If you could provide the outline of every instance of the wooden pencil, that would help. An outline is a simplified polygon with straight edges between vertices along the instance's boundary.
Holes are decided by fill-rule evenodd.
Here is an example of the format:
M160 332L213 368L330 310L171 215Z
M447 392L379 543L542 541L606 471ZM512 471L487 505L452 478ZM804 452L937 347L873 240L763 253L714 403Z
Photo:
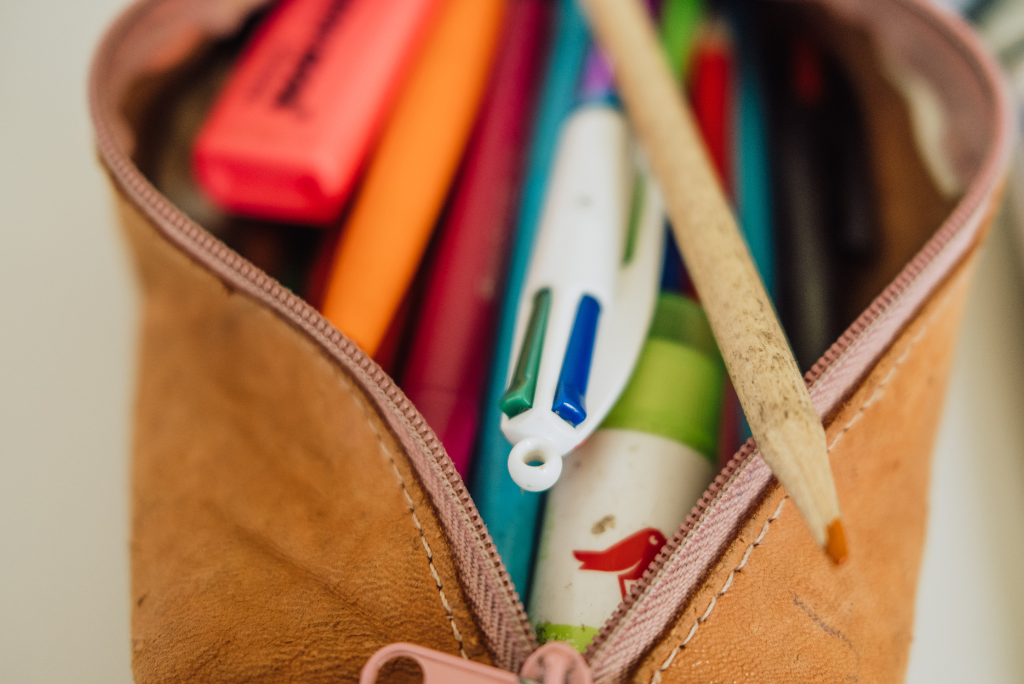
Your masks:
M691 115L675 83L664 58L654 28L640 0L580 0L596 37L613 62L620 94L661 189L676 238L707 315L762 456L802 514L814 538L837 563L845 559L847 552L836 490L829 463L824 430L757 271L718 182Z

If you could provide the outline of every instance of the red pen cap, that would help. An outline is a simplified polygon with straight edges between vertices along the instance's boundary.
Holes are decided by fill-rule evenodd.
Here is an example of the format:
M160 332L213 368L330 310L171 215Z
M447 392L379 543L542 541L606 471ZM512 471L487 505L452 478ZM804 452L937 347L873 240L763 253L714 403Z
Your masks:
M372 145L439 0L284 0L267 18L241 56L197 138L193 152L194 169L200 184L214 202L229 211L268 219L321 225L336 220Z

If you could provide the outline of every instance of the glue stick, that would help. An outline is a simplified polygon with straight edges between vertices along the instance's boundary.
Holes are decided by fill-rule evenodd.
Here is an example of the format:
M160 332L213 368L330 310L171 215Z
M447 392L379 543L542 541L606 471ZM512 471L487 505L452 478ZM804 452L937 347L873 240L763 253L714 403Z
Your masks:
M549 495L537 558L530 608L541 641L563 640L583 651L675 532L715 475L724 368L703 309L691 300L664 292L659 298L652 327L631 380L610 414L591 438L566 458L562 476Z

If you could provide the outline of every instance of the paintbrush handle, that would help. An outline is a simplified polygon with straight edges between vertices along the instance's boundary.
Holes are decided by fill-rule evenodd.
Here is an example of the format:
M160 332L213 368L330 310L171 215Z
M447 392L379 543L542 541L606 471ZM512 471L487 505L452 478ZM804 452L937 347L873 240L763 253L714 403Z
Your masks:
M660 186L679 247L707 315L761 454L803 515L816 541L839 561L846 551L837 547L841 534L838 499L830 468L824 431L772 306L714 172L691 115L662 55L654 28L640 0L580 0L595 34L613 63L621 97Z

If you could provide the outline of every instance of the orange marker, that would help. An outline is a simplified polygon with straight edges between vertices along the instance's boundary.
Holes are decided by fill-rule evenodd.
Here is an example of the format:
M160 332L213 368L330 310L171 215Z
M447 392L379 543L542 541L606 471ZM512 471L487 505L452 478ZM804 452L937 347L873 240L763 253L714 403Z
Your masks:
M445 0L420 56L399 99L368 170L365 182L337 247L323 306L323 314L370 355L374 355L414 276L440 212L469 137L487 84L506 6L506 0Z
M322 225L336 221L364 163L441 4L441 0L284 0L275 8L246 47L197 138L194 149L194 164L197 177L209 197L226 210L271 220Z

